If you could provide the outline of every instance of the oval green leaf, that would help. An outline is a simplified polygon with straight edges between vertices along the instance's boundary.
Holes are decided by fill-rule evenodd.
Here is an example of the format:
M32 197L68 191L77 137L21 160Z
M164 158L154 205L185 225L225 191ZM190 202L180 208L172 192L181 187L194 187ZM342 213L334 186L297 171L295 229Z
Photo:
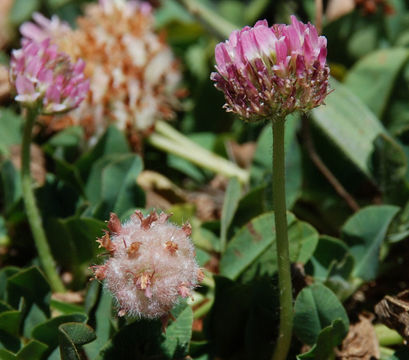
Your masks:
M343 338L347 333L349 325L349 320L346 311L334 293L322 284L318 283L307 287L302 290L297 297L294 308L294 332L301 341L309 345L313 345L317 343L321 331L331 325L336 320L341 320L343 325L343 331L340 338Z
M72 322L62 324L58 328L59 342L60 346L61 360L82 360L81 351L80 347L85 344L92 342L96 337L95 333L91 327L82 323Z
M274 214L270 212L257 217L252 220L243 227L232 239L229 243L223 256L220 263L220 274L231 279L235 279L251 266L256 265L259 260L268 265L268 272L271 273L277 270L275 245ZM288 234L290 250L290 257L292 262L306 263L312 255L318 241L318 233L309 225L296 219L293 214L288 213Z

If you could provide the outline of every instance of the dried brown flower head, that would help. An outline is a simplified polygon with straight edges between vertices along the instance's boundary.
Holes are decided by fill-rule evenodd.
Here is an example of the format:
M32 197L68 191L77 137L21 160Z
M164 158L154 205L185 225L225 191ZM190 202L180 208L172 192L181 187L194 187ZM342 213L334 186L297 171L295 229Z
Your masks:
M78 19L78 29L66 32L66 24L59 22L64 31L54 31L58 36L49 31L50 25L56 26L57 19L48 20L49 24L37 21L37 28L52 39L61 49L75 59L82 58L86 63L85 73L90 80L90 91L87 98L76 111L72 112L53 125L59 128L71 125L82 125L91 139L97 139L111 122L132 137L150 134L157 119L167 119L173 116L173 109L178 105L177 90L180 79L179 65L165 39L154 32L154 20L151 7L148 3L134 1L114 0L100 0L98 4L91 4L86 7L84 16Z

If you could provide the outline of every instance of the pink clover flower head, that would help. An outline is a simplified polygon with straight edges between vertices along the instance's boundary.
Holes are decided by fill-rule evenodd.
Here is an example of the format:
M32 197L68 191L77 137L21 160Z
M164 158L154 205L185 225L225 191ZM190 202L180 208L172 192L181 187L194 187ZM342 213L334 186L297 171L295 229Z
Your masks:
M82 60L78 60L74 65L68 55L59 51L57 46L50 43L50 39L46 39L40 42L29 40L24 41L23 48L13 51L10 66L10 79L15 88L17 94L15 100L28 107L38 106L42 114L54 114L68 111L77 107L86 96L89 89L89 82L85 77L84 72L85 64Z
M191 229L187 224L182 227L176 226L168 221L169 215L164 213L158 214L155 211L144 217L140 211L136 211L127 222L121 224L117 216L112 213L108 225L109 231L102 238L97 240L110 254L108 260L102 265L92 266L96 280L103 280L106 287L114 296L119 306L118 316L126 315L148 318L154 318L165 317L176 303L182 298L191 297L191 292L202 279L203 275L195 259L195 252L194 247L190 239Z
M269 27L266 20L259 21L252 27L245 26L242 30L232 32L228 40L217 45L215 50L216 68L217 72L211 73L211 78L215 83L215 87L224 93L226 101L225 107L227 111L236 113L246 121L255 121L267 118L276 118L285 116L297 110L308 111L322 104L329 91L329 68L326 63L327 45L326 37L318 36L316 28L311 23L305 24L297 20L296 16L291 16L291 25L277 24Z

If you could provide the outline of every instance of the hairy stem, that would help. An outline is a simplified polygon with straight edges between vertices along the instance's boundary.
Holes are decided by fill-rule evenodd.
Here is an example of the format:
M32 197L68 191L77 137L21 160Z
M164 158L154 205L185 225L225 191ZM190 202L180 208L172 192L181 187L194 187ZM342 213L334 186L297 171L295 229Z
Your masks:
M293 307L291 273L287 227L286 201L285 186L285 155L284 144L285 122L285 118L279 118L272 121L273 131L273 203L275 222L276 244L279 282L280 300L280 315L279 334L275 350L273 356L272 360L286 360L291 343L293 322Z
M26 119L23 137L22 148L22 160L21 177L23 198L28 219L41 264L53 291L58 292L64 292L65 288L56 270L55 263L50 250L42 224L41 216L36 204L34 193L32 187L32 182L30 166L31 140L33 127L37 113L37 111L33 109L28 109Z

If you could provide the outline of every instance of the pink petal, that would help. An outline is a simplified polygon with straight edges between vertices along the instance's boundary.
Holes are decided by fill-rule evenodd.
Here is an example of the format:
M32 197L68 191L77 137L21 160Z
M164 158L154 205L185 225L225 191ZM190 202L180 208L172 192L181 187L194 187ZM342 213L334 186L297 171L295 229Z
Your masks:
M260 56L259 50L257 44L253 31L247 31L241 33L240 44L241 49L245 59L248 61L250 61L259 56Z
M236 30L230 34L230 35L227 43L230 48L235 48L237 45L239 37L240 31Z
M223 74L226 72L226 68L228 64L232 63L232 60L229 55L226 48L226 44L224 43L220 43L216 46L215 51L215 57L217 66L220 72Z
M298 55L296 59L296 72L298 77L300 77L304 75L306 69L304 57L302 55Z
M281 38L275 43L276 59L277 64L283 64L286 62L287 54L288 56L287 46L284 38Z
M288 26L285 31L285 34L284 34L287 45L291 50L296 52L301 51L301 47L300 36L296 29L294 27Z
M52 85L50 86L49 86L46 92L46 94L45 96L48 102L51 103L59 103L61 99L60 95L60 91L57 85Z
M327 52L327 47L322 47L320 50L320 52L318 58L319 62L321 66L324 66L326 62Z
M311 64L313 61L313 48L309 40L309 39L306 38L303 45L303 53L307 64Z
M44 32L36 25L31 22L26 22L21 25L19 29L21 34L26 38L40 42L44 40L45 39L44 34Z
M277 39L273 32L271 28L264 26L259 26L253 29L254 38L261 52L268 56L270 56L275 50L275 49L274 45L277 40Z
M305 30L307 27L306 25L299 21L296 17L297 16L291 15L291 26L296 30L298 34L302 34Z
M33 83L24 76L19 74L20 75L17 75L15 84L16 88L18 94L31 94L35 93L35 89Z
M34 12L32 16L35 22L41 26L41 27L45 28L49 27L52 21L47 18L40 13L38 12Z
M78 59L74 67L74 72L78 74L81 73L83 73L84 70L86 65L84 61L82 59Z
M262 20L260 20L255 23L254 28L258 27L259 26L268 27L268 23L266 19Z

